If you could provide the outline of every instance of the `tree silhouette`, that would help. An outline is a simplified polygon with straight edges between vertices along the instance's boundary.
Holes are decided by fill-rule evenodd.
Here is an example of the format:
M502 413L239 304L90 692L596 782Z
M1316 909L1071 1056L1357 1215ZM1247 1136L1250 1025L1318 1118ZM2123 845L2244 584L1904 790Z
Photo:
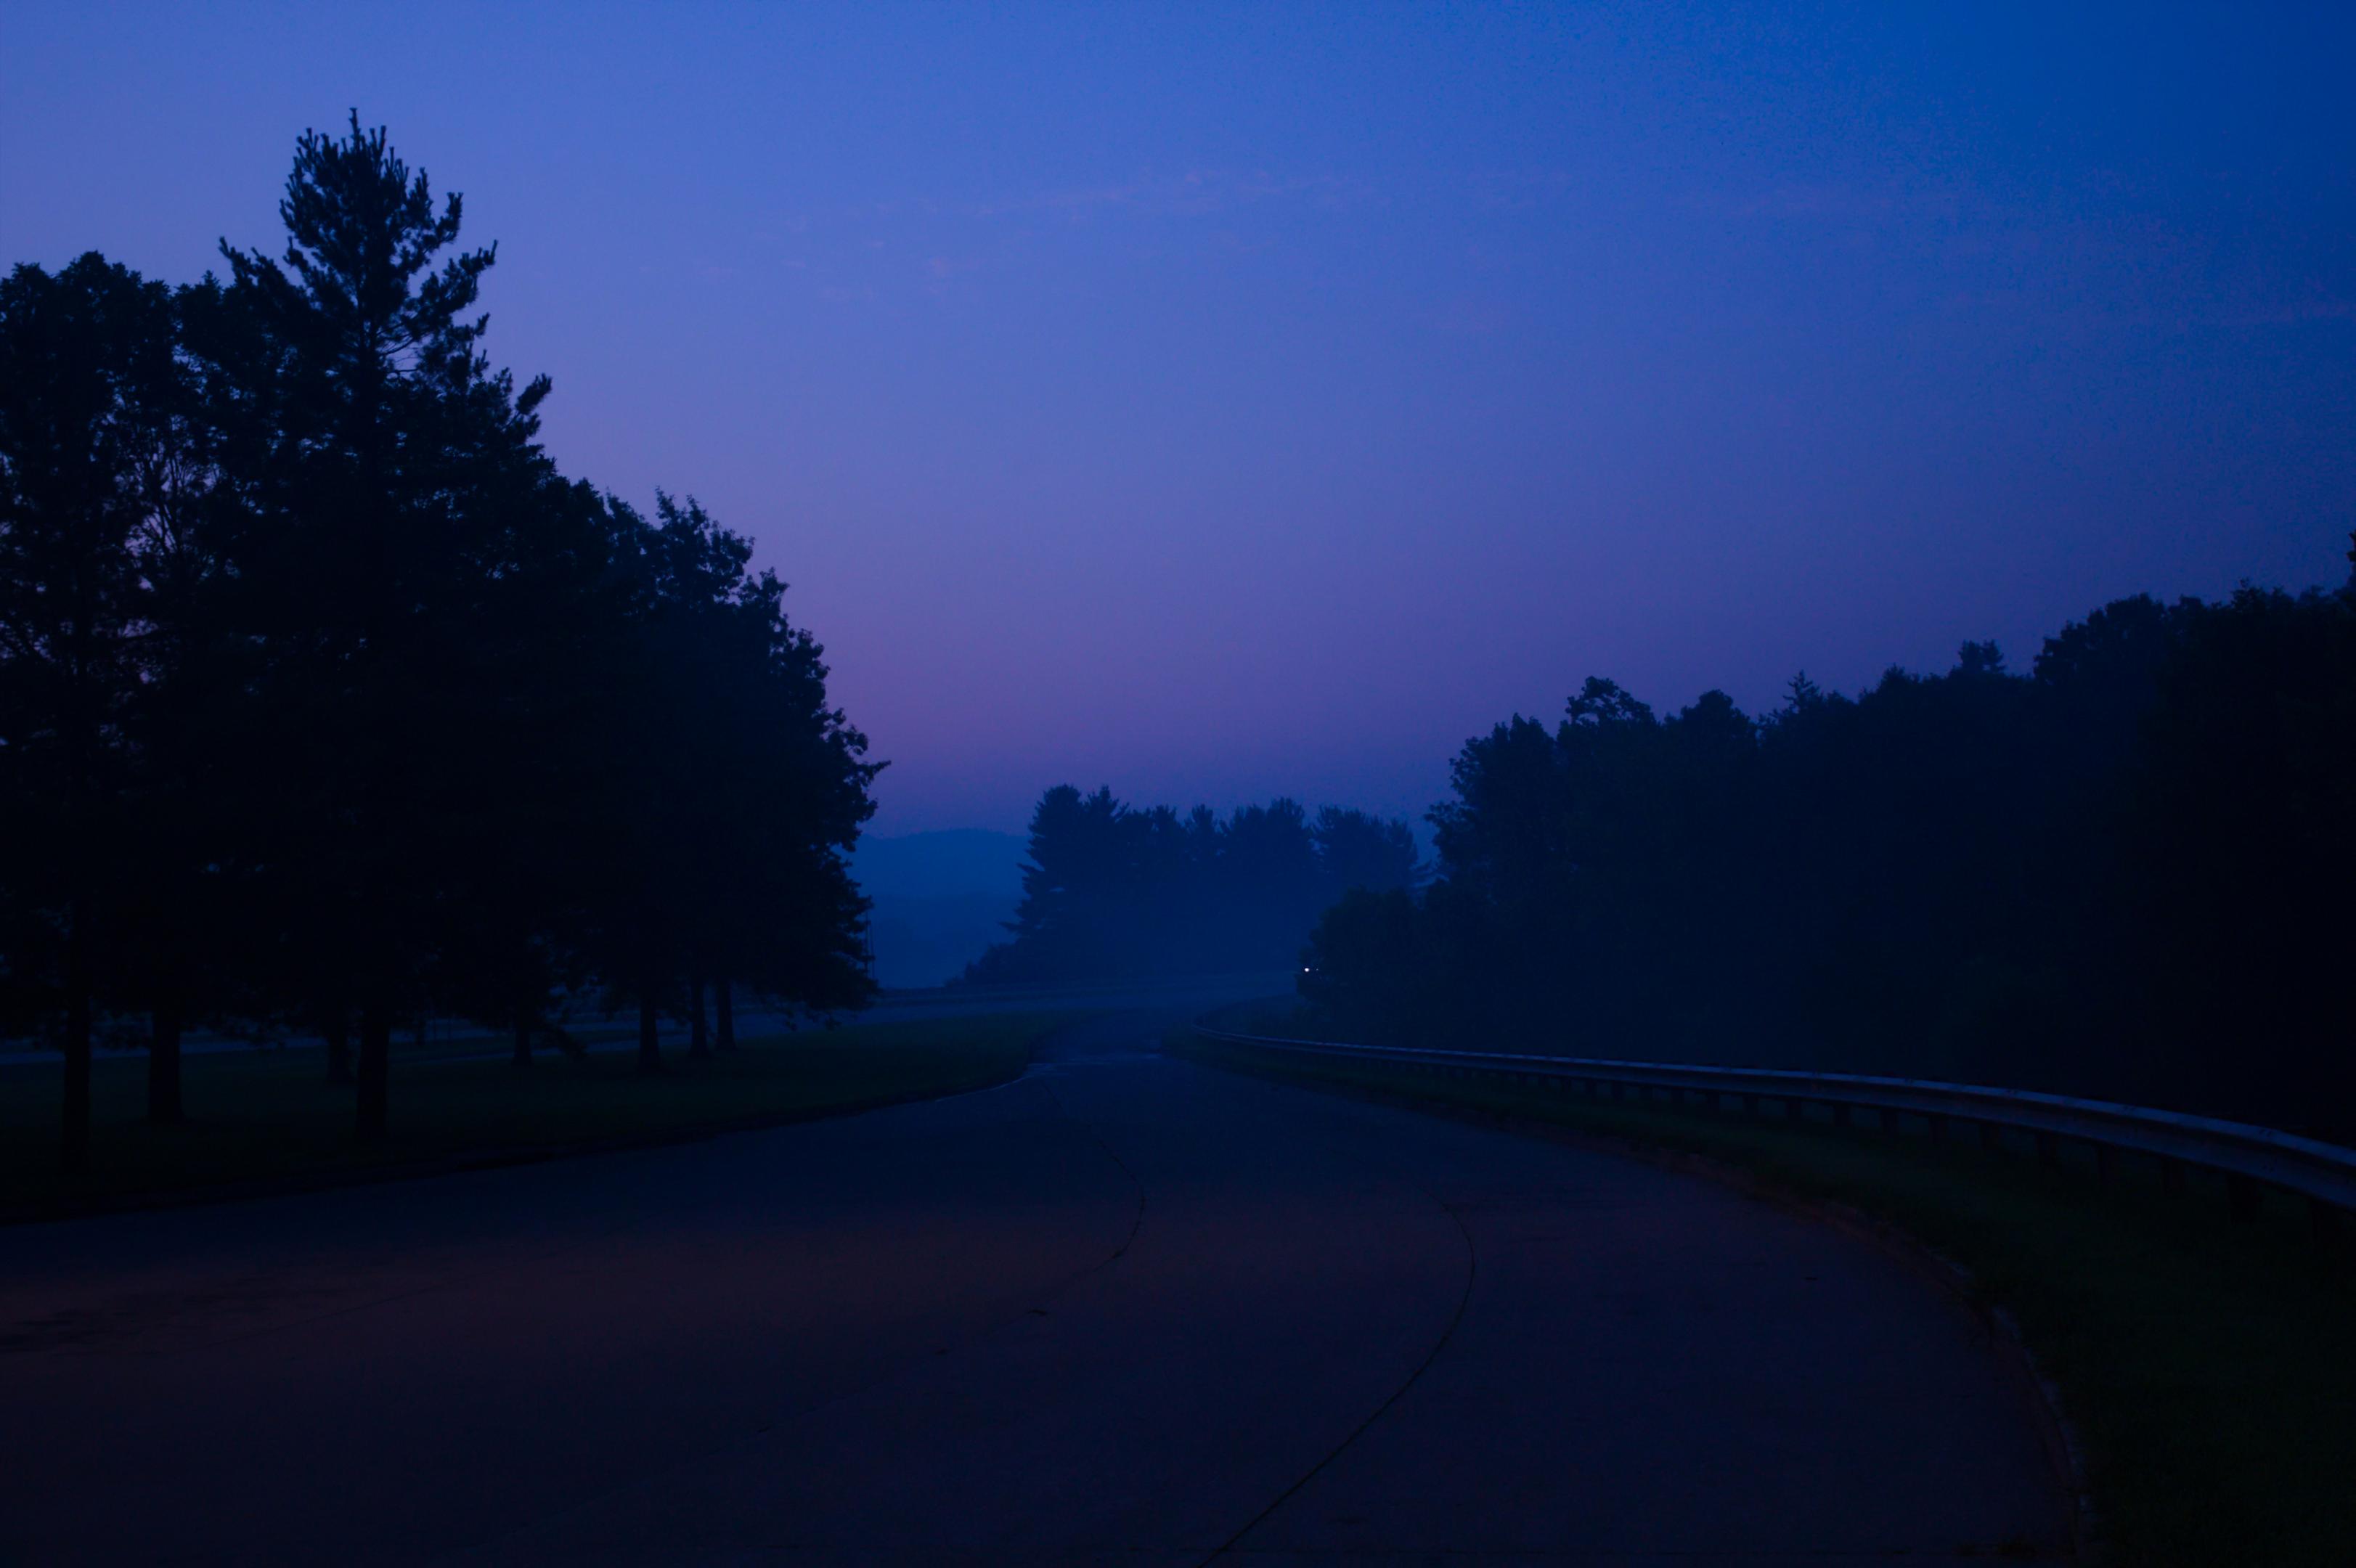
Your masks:
M9 827L5 870L10 1010L46 1017L54 997L66 1061L62 1159L70 1170L88 1159L93 1013L121 871L122 806L131 765L128 727L138 686L139 539L148 516L159 424L173 369L168 293L92 253L54 274L21 264L0 285L0 785Z
M1311 834L1331 903L1350 891L1384 891L1412 889L1421 881L1423 871L1414 837L1406 822L1377 817L1359 810L1330 806L1320 810Z
M1432 811L1440 873L1424 891L1346 896L1320 921L1300 989L1336 1029L1370 1039L1515 1040L1534 1049L1906 1072L2171 1104L2346 1136L2356 1131L2356 1017L2337 959L2356 945L2356 916L2343 895L2356 861L2356 607L2347 594L2243 592L2225 604L2121 600L2049 638L2028 677L2010 675L1994 644L1966 643L1944 676L1892 671L1853 699L1795 677L1778 710L1754 720L1716 691L1665 719L1608 680L1589 679L1554 728L1519 716L1467 743L1453 763L1454 798Z
M380 131L363 131L354 116L347 137L303 136L280 210L289 236L282 258L223 248L241 304L269 344L265 352L208 367L220 385L273 415L238 517L243 622L255 635L253 722L274 740L270 764L242 781L272 805L266 897L302 914L303 941L288 978L322 1009L348 997L359 1029L358 1125L364 1136L385 1128L391 1029L424 1005L431 965L452 963L450 911L500 825L481 787L487 747L495 778L508 762L507 571L529 573L543 558L519 548L519 527L554 475L532 443L544 378L519 392L477 353L487 318L468 317L494 251L455 251L462 206L455 195L436 207L425 175L412 175Z
M659 496L654 519L558 473L536 443L544 378L519 389L485 357L477 293L495 252L460 247L461 210L354 117L346 134L302 136L280 209L288 235L279 254L222 247L228 272L171 292L91 255L56 274L20 266L0 288L0 789L13 831L0 844L0 1029L50 1036L66 1049L65 1158L87 1158L92 1040L145 1033L153 1118L182 1115L177 1043L187 1027L316 1029L330 1040L329 1077L355 1080L356 1129L366 1138L386 1131L393 1029L453 1014L512 1031L519 1063L542 1041L579 1050L564 1019L600 993L639 1003L650 1060L660 1010L717 1002L720 1044L733 1044L738 989L810 1009L852 1008L866 999L862 901L844 859L873 808L865 739L827 699L822 649L783 612L784 583L750 567L751 546L695 507Z
M1405 824L1330 806L1312 824L1303 807L1289 799L1238 808L1224 820L1205 805L1183 816L1170 806L1130 808L1104 787L1086 795L1069 784L1044 792L1032 820L1023 895L1007 943L995 945L969 967L966 978L979 984L1291 968L1320 910L1348 889L1411 887L1419 874L1413 838Z

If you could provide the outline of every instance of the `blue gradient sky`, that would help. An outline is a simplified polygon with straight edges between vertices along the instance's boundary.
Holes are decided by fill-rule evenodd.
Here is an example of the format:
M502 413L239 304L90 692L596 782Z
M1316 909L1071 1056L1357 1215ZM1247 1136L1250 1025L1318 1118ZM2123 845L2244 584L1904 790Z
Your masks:
M1419 812L1461 740L1515 709L1552 715L1584 674L1607 673L1668 706L1715 684L1762 706L1795 668L1850 688L1893 662L1944 668L1960 639L1994 635L2024 665L2042 634L2112 595L2340 581L2356 505L2356 10L1965 8L1942 19L1883 5L1676 19L1663 7L334 7L135 9L12 4L0 25L0 260L58 262L91 246L167 279L200 273L218 238L267 245L294 136L354 107L466 203L471 235L501 244L488 294L497 360L555 377L547 440L566 468L641 501L659 485L697 495L795 584L791 606L829 645L840 697L890 760L878 830L1018 826L1044 784L1108 781L1128 796L1223 804L1279 792Z

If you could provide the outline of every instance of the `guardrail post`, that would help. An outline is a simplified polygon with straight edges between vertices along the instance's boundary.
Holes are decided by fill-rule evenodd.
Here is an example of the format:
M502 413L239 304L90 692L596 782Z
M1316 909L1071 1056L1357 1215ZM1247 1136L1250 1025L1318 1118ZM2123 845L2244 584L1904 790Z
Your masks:
M2181 1194L2186 1185L2185 1167L2181 1161L2169 1156L2160 1156L2159 1160L2159 1174L2163 1191L2171 1195Z
M2002 1147L2001 1128L1997 1123L1984 1121L1977 1124L1979 1144L1983 1150L1989 1152L2001 1152Z
M1944 1115L1932 1114L1927 1116L1928 1136L1933 1143L1944 1143L1947 1141L1949 1133L1948 1119Z
M2098 1179L2107 1183L2114 1179L2116 1170L2117 1151L2115 1147L2106 1143L2096 1143L2094 1147Z
M1783 1100L1784 1118L1787 1122L1797 1122L1803 1119L1804 1115L1804 1104L1800 1100L1787 1095Z
M2059 1160L2059 1140L2055 1134L2041 1130L2034 1133L2037 1157L2040 1164L2049 1167L2058 1166Z
M1761 1097L1754 1093L1745 1093L1741 1097L1746 1114L1755 1117L1761 1113Z
M2314 1238L2319 1244L2336 1244L2343 1232L2343 1212L2334 1204L2321 1198L2309 1197L2308 1201L2310 1229Z
M1846 1129L1852 1125L1851 1107L1845 1103L1834 1102L1829 1104L1835 1126Z
M2249 1177L2237 1173L2227 1173L2227 1189L2229 1206L2233 1218L2239 1222L2251 1222L2256 1218L2260 1202L2260 1191L2257 1182Z

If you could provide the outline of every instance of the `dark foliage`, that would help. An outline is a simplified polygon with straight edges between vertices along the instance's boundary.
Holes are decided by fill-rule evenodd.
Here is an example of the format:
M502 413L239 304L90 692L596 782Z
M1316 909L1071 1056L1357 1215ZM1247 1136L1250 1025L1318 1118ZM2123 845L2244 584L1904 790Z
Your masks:
M716 987L831 1009L863 1001L863 908L843 860L871 810L864 739L827 702L821 649L783 613L784 586L696 505L661 497L654 522L557 472L536 441L546 379L520 387L485 358L477 293L496 253L458 248L462 212L355 119L345 137L302 137L281 209L288 238L281 255L222 248L230 273L172 291L92 254L55 274L19 265L0 288L0 804L12 826L0 868L0 1029L54 1037L67 1051L66 1158L85 1154L91 1043L107 1027L147 1041L155 1115L178 1116L177 1041L187 1026L314 1029L337 1043L356 1038L359 1129L383 1129L391 1032L430 1013L513 1028L520 1061L560 1028L569 999L605 991L674 1008Z
M1102 787L1090 795L1064 784L1044 793L1032 820L1023 895L1009 942L995 945L967 969L968 982L992 983L1217 973L1292 966L1319 912L1352 889L1412 889L1419 876L1416 846L1406 824L1328 806L1312 820L1290 799L1240 808L1223 820L1205 805L1183 816L1168 806L1130 809Z
M1944 677L1891 672L1852 700L1796 678L1779 709L1754 720L1717 691L1665 718L1607 681L1590 679L1554 728L1520 717L1468 743L1453 765L1454 799L1433 811L1440 875L1426 891L1353 894L1323 917L1301 989L1343 1031L1380 1040L1481 1037L1573 1053L1814 1066L1957 1079L2151 1102L2346 1136L2356 1132L2356 993L2347 985L2356 915L2356 605L2347 595L2244 591L2222 603L2119 601L2051 637L2028 675L2008 674L1992 645L1969 645Z

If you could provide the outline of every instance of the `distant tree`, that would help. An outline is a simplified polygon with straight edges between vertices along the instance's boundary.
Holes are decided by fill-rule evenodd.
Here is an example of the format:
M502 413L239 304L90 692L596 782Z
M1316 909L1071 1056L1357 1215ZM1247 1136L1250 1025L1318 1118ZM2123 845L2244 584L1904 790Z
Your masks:
M1414 889L1423 873L1412 832L1404 822L1377 817L1359 810L1329 806L1320 811L1310 832L1331 901L1350 891L1382 891Z
M1329 894L1304 807L1293 799L1280 798L1266 805L1237 807L1224 825L1214 880L1222 918L1215 940L1224 951L1219 967L1291 966Z
M1239 807L1225 818L1199 805L1183 816L1169 806L1130 808L1103 787L1087 795L1069 784L1045 791L1033 816L1023 896L1005 943L993 947L968 969L967 979L979 983L1095 978L1293 967L1321 910L1349 889L1410 887L1419 874L1413 838L1405 824L1330 807L1312 823L1303 806L1288 799Z
M1115 942L1117 892L1128 880L1127 809L1104 787L1086 796L1066 784L1047 789L1034 810L1029 829L1028 858L1023 871L1023 896L1009 928L1014 941L1000 958L979 960L974 976L982 979L1033 978L1048 975L1117 975L1124 970L1124 957Z

